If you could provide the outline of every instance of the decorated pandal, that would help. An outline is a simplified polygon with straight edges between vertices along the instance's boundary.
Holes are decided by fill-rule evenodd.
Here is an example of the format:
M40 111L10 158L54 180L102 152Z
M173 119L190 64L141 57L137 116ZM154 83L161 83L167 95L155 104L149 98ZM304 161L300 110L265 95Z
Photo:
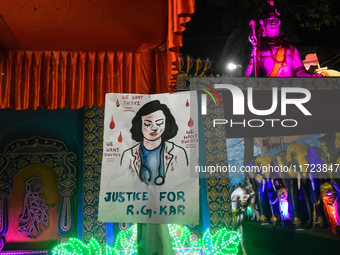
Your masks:
M256 239L253 231L260 231L265 235L277 235L286 238L298 238L310 239L302 233L306 233L316 240L328 239L336 243L340 242L340 221L337 198L339 192L340 156L340 132L321 136L320 140L321 148L310 146L305 143L292 143L274 156L258 156L244 168L248 171L244 185L240 185L231 193L234 230L223 228L212 234L208 228L200 238L196 236L186 227L181 225L169 224L168 227L172 242L172 246L175 254L238 254L239 249L243 249L243 254L247 254L247 246ZM107 244L103 250L99 244L94 238L89 242L85 242L72 238L67 242L57 245L51 252L56 255L73 254L96 254L100 255L119 254L137 254L137 225L133 224L128 230L119 232L112 247Z
M326 136L320 138L323 150L317 147L311 147L305 143L297 144L291 144L274 157L268 156L259 156L247 166L249 173L247 181L251 182L254 186L248 186L248 193L256 196L256 209L254 209L254 205L250 205L252 210L252 217L258 212L260 224L281 224L282 226L300 230L303 229L328 226L330 234L335 235L340 235L340 221L337 206L337 194L339 191L339 182L338 175L340 154L337 159L329 153L330 149L323 140ZM340 133L336 133L334 144L339 143L340 137Z
M318 242L325 240L334 242L338 246L340 239L340 221L337 198L340 191L339 187L340 161L340 133L323 135L319 139L322 148L311 146L305 143L293 143L287 146L274 156L258 156L245 167L247 173L245 185L239 185L232 193L232 206L234 218L239 224L234 226L239 229L242 237L241 244L249 244L248 241L254 239L254 231L263 231L264 235L276 236L285 239L297 238L295 240L311 238ZM290 254L301 254L292 250ZM245 255L247 249L242 245L243 250ZM248 231L243 231L244 227Z
M273 156L265 155L258 156L246 166L245 184L237 187L231 194L232 221L233 229L223 227L218 230L212 228L204 230L201 236L192 232L185 225L168 224L172 247L175 254L207 254L211 255L224 254L265 254L264 250L277 249L278 244L283 244L287 240L295 239L303 253L288 247L282 248L282 252L273 254L308 254L318 254L314 242L333 242L340 245L340 221L337 198L340 191L340 132L321 136L320 140L321 148L311 146L305 143L299 143L291 144ZM50 252L55 255L80 254L109 255L114 254L138 254L137 229L137 224L126 224L130 226L122 230L114 238L113 245L105 245L96 238L86 239L68 238L56 245ZM27 191L27 203L25 198L25 211L19 220L21 224L18 231L27 235L27 238L37 239L41 232L37 225L40 221L47 226L48 219L47 212L56 206L46 202L44 197L40 193L41 188L34 190L34 185L40 188L39 175L26 183L26 187L32 185ZM180 70L179 77L202 77L207 75L211 65L211 60L194 59L188 56L181 59L179 64ZM307 55L303 63L304 67L297 66L289 76L308 77L339 76L338 72L319 67L314 74L306 73L310 65L318 65L317 54ZM262 76L286 77L284 71L289 72L286 65L280 59L275 58L271 73ZM35 208L36 204L42 205L42 219L38 221L27 217L36 213ZM254 68L258 63L254 63L258 57L254 56L247 76L255 75L258 70ZM250 246L260 247L257 253L251 252ZM68 234L67 223L62 222L61 226L67 226L61 230ZM276 55L287 54L284 50L278 50ZM115 124L113 118L109 128L114 129ZM117 140L120 144L122 138L121 134ZM260 49L256 49L255 53L260 54ZM188 80L183 79L187 86ZM328 246L332 253L334 249ZM273 19L274 23L279 21ZM256 46L254 37L254 48ZM116 103L118 108L118 99ZM313 253L309 252L314 249Z

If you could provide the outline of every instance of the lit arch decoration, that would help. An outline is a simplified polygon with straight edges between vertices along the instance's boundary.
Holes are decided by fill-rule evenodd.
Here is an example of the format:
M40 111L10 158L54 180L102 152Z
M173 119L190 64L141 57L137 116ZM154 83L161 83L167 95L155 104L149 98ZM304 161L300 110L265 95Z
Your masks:
M8 144L4 151L4 154L0 154L0 237L3 241L4 237L8 230L8 199L13 187L14 177L22 170L29 166L36 165L43 165L53 170L58 175L58 185L61 198L58 221L58 230L61 236L58 241L68 239L74 228L75 224L74 214L75 215L72 199L74 192L77 186L77 156L74 152L70 152L64 142L55 139L43 138L39 136L35 136L27 139L19 139ZM0 250L4 247L4 241L3 244Z

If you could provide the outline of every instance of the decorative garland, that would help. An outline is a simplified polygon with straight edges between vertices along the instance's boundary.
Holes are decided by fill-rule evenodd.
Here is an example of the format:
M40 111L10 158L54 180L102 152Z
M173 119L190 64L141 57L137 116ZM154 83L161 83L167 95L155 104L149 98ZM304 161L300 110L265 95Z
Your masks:
M321 147L328 161L332 160L331 159L331 157L327 147L326 142L322 141L320 142L321 146Z
M307 156L308 150L308 145L304 143L300 143L302 144L290 144L287 149L287 163L290 163L294 160L292 160L292 155L294 152L297 163L301 166L301 168L302 174L305 175L306 173L306 168L308 164L308 160L306 156Z
M260 156L256 157L255 164L255 165L262 164L260 165L265 166L269 167L273 162L273 158L271 156L267 155L268 156ZM269 177L269 172L265 172L264 175L267 177Z
M175 254L184 254L191 255L203 253L207 255L220 255L225 254L234 255L238 254L238 248L241 236L239 232L229 230L225 228L220 229L213 235L208 228L202 238L197 238L184 226L173 224L169 224L168 226L171 238L172 238L172 246ZM135 224L125 231L122 231L118 234L112 247L106 245L103 251L98 241L92 238L88 244L86 244L81 240L74 238L70 238L69 241L57 245L52 251L52 255L78 255L82 254L93 255L124 255L122 254L131 255L137 253L137 225Z
M334 169L333 163L335 162L335 164L340 164L340 157L336 159L336 160L332 160L329 150L327 146L326 142L322 141L320 141L321 147L324 153L327 160L326 161L327 165L327 169ZM340 148L340 133L335 133L335 139L334 144L336 148ZM329 176L332 180L333 178L333 171L328 171Z
M340 133L336 133L335 136L336 136L335 141L335 146L338 148L340 148Z
M282 159L283 158L279 155L277 155L276 158L277 162L279 166L284 166Z
M255 161L256 164L260 164L264 166L268 166L272 163L273 159L271 156L267 155L268 156L258 156Z

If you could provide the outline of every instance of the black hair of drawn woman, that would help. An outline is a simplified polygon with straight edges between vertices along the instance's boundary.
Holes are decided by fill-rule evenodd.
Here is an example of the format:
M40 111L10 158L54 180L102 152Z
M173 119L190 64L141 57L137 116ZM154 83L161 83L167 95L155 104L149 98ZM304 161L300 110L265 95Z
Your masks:
M176 123L176 121L174 117L171 113L169 109L166 104L161 104L159 100L154 100L147 103L141 107L132 120L132 126L130 130L130 131L132 135L132 139L138 142L142 142L144 137L143 138L142 127L142 116L145 116L159 110L161 110L165 116L166 117L165 122L165 129L161 137L163 141L168 140L176 136L178 131L178 127Z

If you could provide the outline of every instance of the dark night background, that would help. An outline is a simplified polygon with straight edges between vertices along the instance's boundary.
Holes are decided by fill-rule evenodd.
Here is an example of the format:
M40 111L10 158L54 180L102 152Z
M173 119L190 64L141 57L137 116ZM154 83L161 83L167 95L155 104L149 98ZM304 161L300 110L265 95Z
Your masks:
M188 55L194 60L198 58L202 60L209 58L212 62L212 67L205 73L208 75L220 75L227 74L226 64L232 62L242 66L242 73L249 60L251 46L248 40L250 30L248 24L251 19L256 19L257 27L262 13L266 6L266 0L242 0L238 1L222 0L196 0L195 11L190 22L187 23L183 38L183 45L181 48L181 54L184 60ZM340 70L340 27L340 1L336 0L287 0L283 1L275 0L275 6L280 14L281 24L281 29L299 51L302 59L309 53L317 53L321 67L326 66L330 69Z

